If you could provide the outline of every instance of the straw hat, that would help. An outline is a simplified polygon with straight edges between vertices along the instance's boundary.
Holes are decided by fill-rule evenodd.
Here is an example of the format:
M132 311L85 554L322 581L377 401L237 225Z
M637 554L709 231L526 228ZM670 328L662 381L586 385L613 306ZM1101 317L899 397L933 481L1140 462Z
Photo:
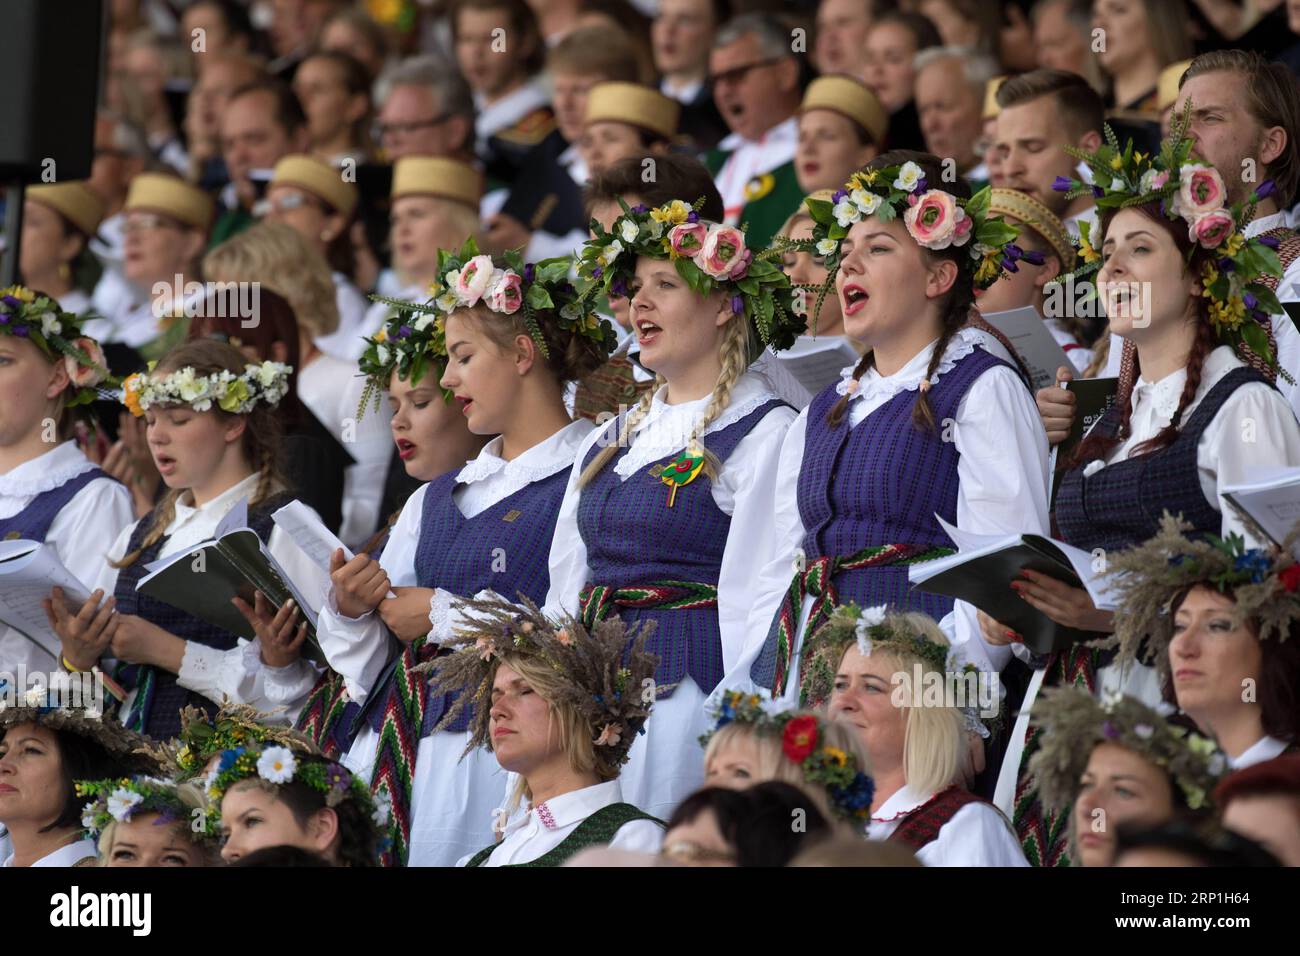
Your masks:
M64 183L33 185L26 190L26 197L56 211L86 236L94 236L104 217L103 203L84 181L73 181Z
M354 183L344 182L340 170L315 157L303 154L296 154L282 158L275 166L270 186L288 185L303 189L330 205L346 219L350 217L358 201L358 190Z
M622 82L599 83L588 92L584 124L606 121L626 123L650 131L668 140L677 135L680 106L676 101L647 86Z
M123 210L146 210L161 213L206 233L212 224L215 210L213 202L207 194L177 177L158 173L143 173L132 179Z
M829 75L817 78L808 86L800 107L800 113L815 109L827 109L838 113L856 123L868 132L874 142L879 143L884 140L888 125L887 113L874 92L858 79L847 75Z
M411 156L399 159L394 166L391 194L392 199L410 195L423 195L434 196L459 201L478 211L483 189L481 174L471 166L462 162L440 157Z

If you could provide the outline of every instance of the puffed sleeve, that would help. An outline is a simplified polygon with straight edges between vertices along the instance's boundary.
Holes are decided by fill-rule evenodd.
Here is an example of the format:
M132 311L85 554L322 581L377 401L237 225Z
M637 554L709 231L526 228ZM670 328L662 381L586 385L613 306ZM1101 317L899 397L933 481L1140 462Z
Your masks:
M617 418L596 428L582 442L571 470L559 511L548 560L550 585L543 609L543 613L553 617L565 614L577 616L579 595L589 578L588 554L578 526L577 511L581 492L578 483L588 452L601 441L611 441L617 434Z
M1018 840L1006 819L996 808L984 803L970 803L960 809L941 829L936 839L921 851L920 858L926 866L962 867L1028 867L1028 863Z

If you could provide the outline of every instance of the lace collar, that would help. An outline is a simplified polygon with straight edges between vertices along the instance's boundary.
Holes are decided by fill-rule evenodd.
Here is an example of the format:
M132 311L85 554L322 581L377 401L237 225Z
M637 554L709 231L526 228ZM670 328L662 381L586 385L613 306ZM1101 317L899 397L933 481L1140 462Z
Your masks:
M572 467L579 446L594 427L590 421L580 419L571 423L510 461L499 458L502 440L499 435L487 443L477 457L466 464L456 476L456 483L470 484L482 481L499 473L519 481L520 486L551 477L557 472Z
M1187 378L1186 367L1179 369L1157 381L1151 382L1139 377L1135 383L1130 401L1131 414L1136 413L1143 404L1151 403L1155 413L1155 419L1162 426L1171 421L1176 410ZM1198 401L1227 373L1244 364L1229 346L1218 346L1210 352L1203 364L1201 380L1193 401Z
M854 365L847 366L841 372L841 378L834 389L839 396L852 395L854 399L881 396L888 398L903 391L916 391L923 379L938 339L924 348L894 375L883 376L873 367L867 369L856 383L853 378ZM961 328L951 339L937 369L929 380L931 386L936 385L940 377L953 369L959 360L971 354L981 343L981 333L974 329Z
M74 478L93 469L95 465L84 455L74 440L68 440L35 458L21 464L0 477L0 486L7 497L31 497L57 488Z

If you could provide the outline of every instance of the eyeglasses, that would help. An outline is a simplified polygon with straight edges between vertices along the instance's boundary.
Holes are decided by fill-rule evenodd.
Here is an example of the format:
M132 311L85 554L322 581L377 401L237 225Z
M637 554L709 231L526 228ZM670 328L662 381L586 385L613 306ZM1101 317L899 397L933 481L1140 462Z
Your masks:
M123 224L122 229L124 234L160 228L169 228L182 229L181 225L168 217L150 213L133 213Z
M387 123L377 122L372 127L372 134L375 139L380 140L395 134L408 135L424 128L435 126L450 118L451 113L444 113L427 120L399 123Z
M731 83L739 83L753 70L777 64L784 61L787 57L775 57L736 67L709 76L709 83L711 87L716 87L724 82Z
M286 192L274 198L268 198L258 201L253 208L253 216L260 218L273 211L283 213L297 209L316 205L309 197L301 193L291 192Z

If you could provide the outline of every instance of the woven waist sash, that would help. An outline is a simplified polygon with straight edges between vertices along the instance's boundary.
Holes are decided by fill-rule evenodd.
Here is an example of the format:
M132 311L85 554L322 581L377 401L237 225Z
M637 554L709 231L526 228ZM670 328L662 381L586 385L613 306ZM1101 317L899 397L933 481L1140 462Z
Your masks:
M647 610L688 610L717 608L717 585L683 581L661 581L620 588L588 584L580 593L579 614L582 624L589 630L619 608L631 608Z
M834 557L824 556L807 563L803 570L795 573L780 606L775 627L776 651L772 693L775 698L784 693L790 654L799 616L805 597L815 598L805 630L810 635L828 618L838 602L838 594L833 582L837 573L875 567L904 566L941 558L955 553L952 548L917 545L890 544L868 547L850 555Z

